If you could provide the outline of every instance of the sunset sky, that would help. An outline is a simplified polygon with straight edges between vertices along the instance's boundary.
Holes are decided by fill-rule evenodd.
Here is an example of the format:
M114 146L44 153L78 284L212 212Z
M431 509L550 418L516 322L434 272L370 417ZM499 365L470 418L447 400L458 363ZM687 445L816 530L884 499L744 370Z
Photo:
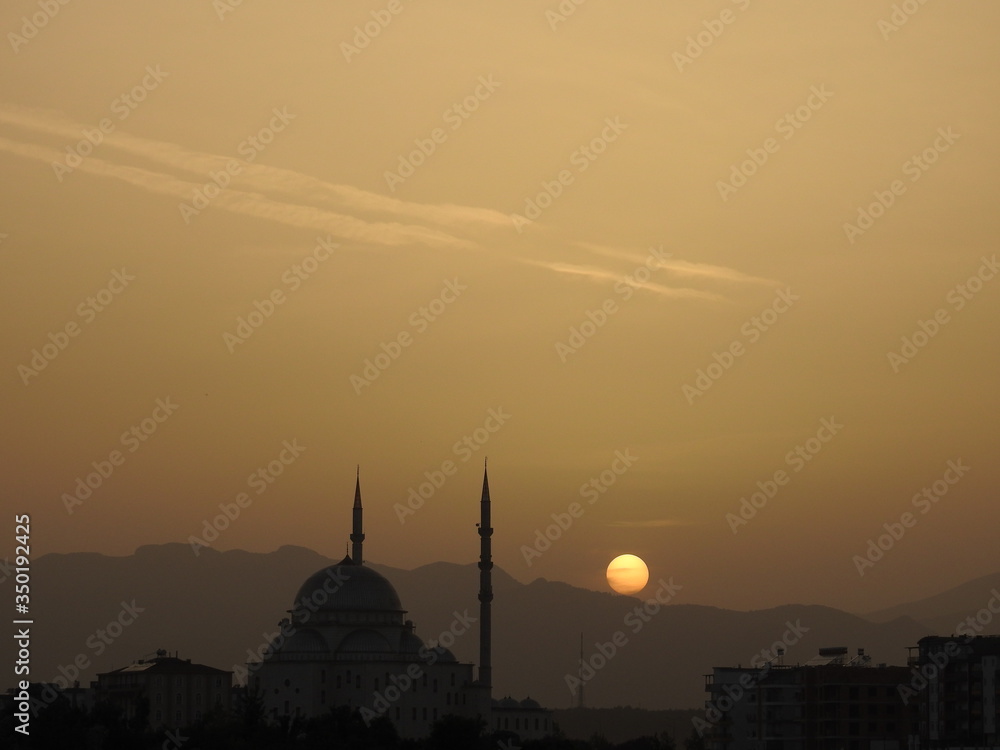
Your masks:
M801 601L865 612L930 595L1000 569L997 529L1000 294L998 179L1000 160L1000 6L987 0L897 5L886 0L585 3L298 2L10 2L0 10L0 192L5 509L32 514L32 554L83 551L125 556L145 544L187 543L227 507L240 511L210 546L264 552L296 544L338 559L346 551L357 464L364 496L368 560L407 569L435 561L474 562L483 460L488 454L497 564L521 582L541 577L605 591L607 563L623 552L641 556L651 576L684 586L676 601L748 609ZM868 541L896 532L873 565Z

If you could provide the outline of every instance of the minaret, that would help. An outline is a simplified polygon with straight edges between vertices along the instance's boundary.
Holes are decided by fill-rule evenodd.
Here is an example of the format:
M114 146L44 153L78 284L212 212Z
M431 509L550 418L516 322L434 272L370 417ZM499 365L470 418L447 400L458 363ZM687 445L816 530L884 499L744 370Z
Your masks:
M363 563L363 556L362 547L365 536L363 532L363 512L361 499L360 482L360 469L358 466L356 481L355 495L353 509L353 530L350 536L352 544L352 552L351 556L353 564L360 565Z
M491 688L491 604L493 597L491 578L491 572L493 565L491 553L491 538L493 531L491 524L491 507L486 466L484 461L484 477L481 504L481 520L478 531L481 542L481 555L479 564L480 574L480 589L478 597L480 604L480 640L479 683L487 688Z

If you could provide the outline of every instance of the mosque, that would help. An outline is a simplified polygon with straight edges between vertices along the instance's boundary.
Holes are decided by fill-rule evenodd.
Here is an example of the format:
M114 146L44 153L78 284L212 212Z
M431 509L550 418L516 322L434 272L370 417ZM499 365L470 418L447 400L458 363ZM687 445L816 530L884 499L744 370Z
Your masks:
M320 715L339 705L357 708L367 723L381 715L390 718L402 738L428 737L435 721L449 714L484 720L488 729L514 731L522 740L544 736L554 731L550 713L531 700L492 700L491 631L492 600L491 505L487 475L484 468L479 534L481 547L479 602L480 648L478 671L474 664L458 662L452 652L441 645L428 646L418 637L391 582L364 563L363 544L365 539L359 475L356 481L350 556L313 574L300 587L289 616L279 624L283 638L277 639L261 662L247 664L252 687L260 692L266 711L272 718Z

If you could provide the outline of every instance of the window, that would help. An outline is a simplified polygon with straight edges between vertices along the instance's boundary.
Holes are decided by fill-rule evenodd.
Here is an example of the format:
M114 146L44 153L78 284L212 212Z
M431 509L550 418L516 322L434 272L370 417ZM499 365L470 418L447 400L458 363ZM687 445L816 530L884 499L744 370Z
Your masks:
M450 676L450 685L451 687L455 687L456 683L456 676L454 672L452 672Z
M202 694L200 693L196 693L195 700L196 705L201 705L202 701Z
M355 688L359 690L361 689L361 676L359 673L356 677L355 684Z
M157 710L155 716L156 714L156 720L161 722L162 718L162 711L158 710Z
M326 680L326 673L325 669L320 671L320 680L321 684L325 684Z
M176 703L181 704L183 703L183 697L181 693L177 693L175 699Z

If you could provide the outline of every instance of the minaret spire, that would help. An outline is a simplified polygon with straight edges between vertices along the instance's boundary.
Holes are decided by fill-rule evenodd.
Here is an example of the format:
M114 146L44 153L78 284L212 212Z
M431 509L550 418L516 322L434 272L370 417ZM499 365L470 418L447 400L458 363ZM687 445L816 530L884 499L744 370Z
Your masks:
M352 552L351 556L353 564L360 565L363 563L363 542L365 538L363 531L363 512L360 487L360 468L358 465L356 479L356 484L353 511L353 529L350 537L352 544Z
M478 531L481 542L481 555L479 564L480 574L480 588L478 598L480 602L480 640L479 683L488 689L492 687L491 660L491 604L493 596L491 573L493 565L491 553L491 538L493 531L491 524L491 506L486 463L484 460L484 476L481 503L481 520Z

